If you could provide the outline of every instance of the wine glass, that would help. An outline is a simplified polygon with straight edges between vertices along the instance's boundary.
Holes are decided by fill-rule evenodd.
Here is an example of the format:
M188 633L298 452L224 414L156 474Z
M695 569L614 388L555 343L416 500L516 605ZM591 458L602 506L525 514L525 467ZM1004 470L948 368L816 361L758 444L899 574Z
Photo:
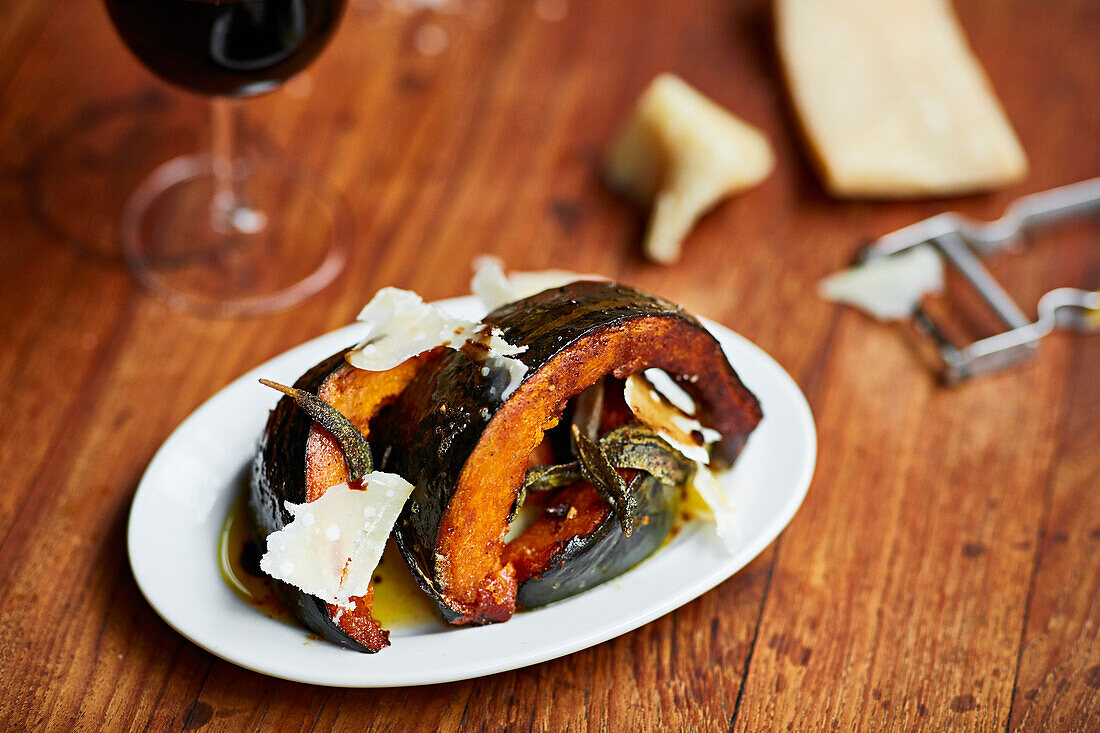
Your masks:
M272 90L310 63L329 41L343 13L346 0L105 0L109 15L124 43L154 74L187 90L212 97L213 146L211 152L177 157L159 166L134 192L123 210L120 228L123 256L141 284L175 308L211 315L254 315L286 308L308 298L330 283L343 268L351 235L351 217L343 200L321 179L290 160L269 154L245 153L238 135L239 99Z

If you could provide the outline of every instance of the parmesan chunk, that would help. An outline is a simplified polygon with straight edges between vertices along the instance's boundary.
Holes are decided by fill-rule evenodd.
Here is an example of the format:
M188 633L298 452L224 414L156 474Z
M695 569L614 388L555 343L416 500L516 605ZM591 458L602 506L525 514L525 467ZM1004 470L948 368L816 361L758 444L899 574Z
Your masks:
M921 245L907 251L872 261L826 277L819 283L818 292L824 299L851 305L882 321L900 320L910 316L925 295L942 292L944 277L942 259L938 252L929 245Z
M840 197L899 198L959 194L999 187L1023 179L1027 169L1026 157L980 65L969 47L947 0L777 0L776 13L777 43L796 110L829 192Z
M729 113L674 75L664 74L654 80L640 98L633 114L612 144L604 168L609 184L643 205L652 205L653 209L644 245L645 255L656 262L673 263L679 258L682 242L698 218L722 199L757 185L774 169L774 155L767 139L762 132Z
M297 505L288 502L284 505L294 519L283 528L267 537L267 550L260 562L261 569L268 574L324 601L342 607L348 606L351 599L366 594L390 532L414 486L396 474L376 472L365 475L361 489L353 489L346 482L330 487L315 501Z

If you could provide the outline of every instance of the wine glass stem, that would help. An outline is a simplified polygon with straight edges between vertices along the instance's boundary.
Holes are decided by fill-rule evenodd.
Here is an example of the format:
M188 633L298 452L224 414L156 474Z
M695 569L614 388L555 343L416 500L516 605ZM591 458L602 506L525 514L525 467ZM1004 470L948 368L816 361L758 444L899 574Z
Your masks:
M212 225L215 230L224 233L231 233L238 229L234 222L243 206L238 188L241 177L235 155L238 113L236 100L228 98L214 97L211 103L212 125L212 169L215 185L211 211Z

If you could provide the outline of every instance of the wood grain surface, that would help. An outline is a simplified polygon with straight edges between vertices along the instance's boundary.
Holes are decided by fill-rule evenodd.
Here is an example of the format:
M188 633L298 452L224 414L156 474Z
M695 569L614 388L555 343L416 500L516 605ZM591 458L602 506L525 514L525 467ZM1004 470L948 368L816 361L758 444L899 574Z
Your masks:
M356 242L350 266L334 285L294 311L252 320L210 320L172 311L139 290L120 263L114 230L125 196L159 161L209 144L205 102L154 80L122 47L96 0L5 0L0 6L0 369L5 419L0 422L0 729L7 730L873 730L1100 731L1100 337L1055 334L1032 364L953 389L939 387L902 332L816 299L814 283L847 263L866 240L946 209L992 219L1016 196L1100 174L1100 12L1095 0L955 0L959 16L1030 156L1031 175L1013 189L958 200L879 204L831 201L809 168L781 85L764 1L467 0L456 14L405 13L393 2L353 2L331 47L303 77L247 105L252 140L294 155L342 188L355 214ZM394 690L329 689L268 679L217 659L173 632L139 595L125 558L125 522L135 487L155 449L193 408L244 371L301 342L350 321L379 286L409 287L432 299L466 293L471 260L496 253L515 269L558 267L608 274L727 324L773 354L804 388L816 416L820 445L817 473L802 509L777 541L736 576L687 606L620 638L551 662L467 682ZM644 84L664 70L675 72L771 136L778 168L763 185L720 207L697 227L675 267L650 266L639 257L642 215L604 190L597 173L597 158ZM1059 227L990 265L1030 315L1039 293L1059 285L1100 287L1100 229L1095 222ZM448 44L437 56L418 52L417 35L429 23L442 27Z

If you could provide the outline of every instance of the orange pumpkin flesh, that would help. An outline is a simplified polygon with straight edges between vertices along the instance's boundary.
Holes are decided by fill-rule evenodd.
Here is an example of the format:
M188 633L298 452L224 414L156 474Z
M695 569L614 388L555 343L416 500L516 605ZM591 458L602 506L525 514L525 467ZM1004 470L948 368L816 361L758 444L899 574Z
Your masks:
M387 371L379 372L364 371L345 364L334 371L322 384L317 393L318 397L331 405L355 424L365 437L370 438L370 422L384 406L393 401L411 380L419 368L429 356L423 355L410 359ZM306 475L307 501L313 501L321 496L327 488L347 480L347 468L342 450L329 432L314 421L307 440L306 457Z

